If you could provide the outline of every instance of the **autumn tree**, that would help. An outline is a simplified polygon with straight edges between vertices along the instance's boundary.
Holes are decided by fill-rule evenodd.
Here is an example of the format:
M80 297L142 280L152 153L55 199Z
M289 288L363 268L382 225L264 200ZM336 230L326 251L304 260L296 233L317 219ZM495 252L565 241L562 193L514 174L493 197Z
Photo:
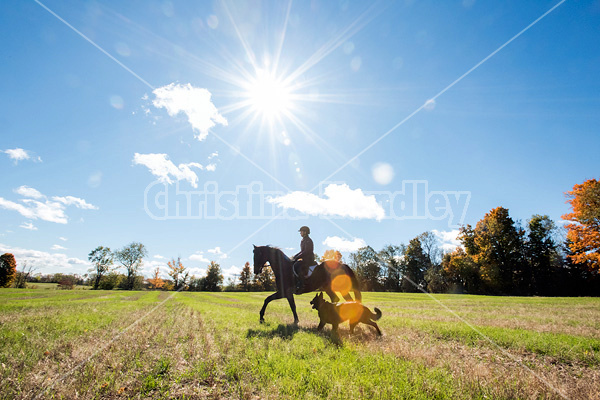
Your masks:
M6 253L0 256L0 287L10 287L15 279L17 272L17 264L14 255L10 253Z
M461 228L459 237L468 254L478 264L482 283L486 285L489 292L496 293L509 293L517 289L522 293L529 290L531 274L523 258L524 244L524 231L518 227L509 215L508 209L498 207L485 214L483 219L479 221L474 229L469 225Z
M240 290L245 291L250 291L252 284L252 271L250 267L250 263L246 262L240 274L240 282L239 284Z
M342 255L339 251L331 249L325 251L323 257L320 258L321 262L329 261L334 260L332 261L342 262ZM315 258L318 260L319 258Z
M202 284L202 290L207 291L216 292L221 291L221 287L224 279L222 274L221 269L219 264L213 261L212 260L207 270L206 275L203 279Z
M590 270L600 271L600 182L595 179L588 179L584 183L574 185L573 190L566 193L572 212L561 216L564 219L572 223L565 225L568 231L567 235L570 251L570 259L576 264L586 264Z
M173 280L174 290L178 291L186 286L189 275L189 271L184 271L187 269L183 265L181 261L180 257L178 257L176 262L174 258L168 262L168 267L169 269L168 274Z
M448 291L456 293L468 293L475 294L480 291L479 267L470 255L468 255L462 247L457 247L454 252L444 255L442 262L442 273L448 285Z
M104 275L110 271L110 268L113 264L114 260L114 256L109 247L98 246L98 247L90 252L88 256L88 259L95 267L89 270L95 272L95 278L93 286L93 289L98 289L101 280Z
M127 273L124 285L125 289L133 290L136 282L136 277L143 263L143 258L147 256L147 251L143 243L133 242L123 248L115 252L115 257L121 264L125 268Z
M276 286L274 274L270 266L264 266L260 274L254 275L253 286L254 284L254 290L259 291L270 291L275 290Z
M149 285L150 283L152 289L159 289L163 288L165 284L164 280L160 277L160 270L157 266L156 268L153 272L153 277L149 279L148 280Z

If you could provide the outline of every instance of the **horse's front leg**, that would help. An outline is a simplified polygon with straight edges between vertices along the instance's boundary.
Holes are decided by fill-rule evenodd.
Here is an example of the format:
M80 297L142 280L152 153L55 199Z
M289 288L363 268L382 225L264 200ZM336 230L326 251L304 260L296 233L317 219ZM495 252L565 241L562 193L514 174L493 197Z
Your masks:
M329 285L325 288L325 291L328 295L330 298L332 303L337 303L339 300L339 298Z
M261 308L260 313L260 322L264 324L264 315L268 304L273 300L279 299L283 297L279 291L267 297L264 301L263 307Z
M287 298L291 309L293 313L294 319L294 324L296 324L296 326L299 322L299 319L296 311L296 307L293 293L290 290L287 294Z

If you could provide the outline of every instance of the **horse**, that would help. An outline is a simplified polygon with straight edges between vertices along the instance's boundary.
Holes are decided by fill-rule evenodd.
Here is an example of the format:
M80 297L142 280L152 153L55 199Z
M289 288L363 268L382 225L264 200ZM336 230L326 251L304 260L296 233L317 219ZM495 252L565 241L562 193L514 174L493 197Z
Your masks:
M288 257L278 247L262 246L254 246L254 274L260 274L266 262L269 262L276 279L277 292L267 297L260 312L260 322L264 323L264 315L268 304L273 300L287 298L294 317L295 325L299 322L294 299L295 289L295 278L293 270L293 261ZM348 292L352 289L356 301L361 302L362 298L357 278L350 267L336 261L327 261L320 264L315 268L310 277L304 280L304 287L301 293L295 294L302 294L318 290L326 292L334 304L340 300L334 292L339 291L346 301L354 301Z

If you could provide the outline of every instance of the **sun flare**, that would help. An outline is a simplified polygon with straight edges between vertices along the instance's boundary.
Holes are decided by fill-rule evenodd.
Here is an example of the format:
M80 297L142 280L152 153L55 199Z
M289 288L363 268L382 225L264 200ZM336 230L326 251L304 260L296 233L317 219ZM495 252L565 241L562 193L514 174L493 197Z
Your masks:
M248 84L246 88L249 102L254 111L260 114L265 118L270 120L274 118L278 118L290 111L292 107L292 97L290 87L284 83L283 79L278 79L275 74L265 70L258 70L255 77Z

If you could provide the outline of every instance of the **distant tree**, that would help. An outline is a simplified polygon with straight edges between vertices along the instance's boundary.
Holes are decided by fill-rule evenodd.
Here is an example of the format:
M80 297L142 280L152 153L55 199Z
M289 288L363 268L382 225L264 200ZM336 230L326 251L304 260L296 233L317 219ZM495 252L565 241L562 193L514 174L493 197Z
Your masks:
M454 252L444 255L442 263L442 273L448 285L448 291L456 293L461 293L465 292L475 294L480 292L479 267L470 255L468 255L462 247L457 247Z
M270 266L264 266L260 274L255 275L255 280L254 284L256 285L255 290L260 291L271 291L275 290L275 277Z
M115 257L126 270L126 279L124 283L124 289L133 290L136 285L137 280L136 277L143 263L143 258L147 256L147 251L144 245L136 242L133 242L123 248L115 252Z
M572 212L562 216L562 218L573 223L566 225L568 231L567 236L571 253L569 256L572 261L577 264L586 264L590 270L600 271L600 182L595 179L588 179L584 183L574 185L573 190L565 194L569 198L568 202L572 208Z
M252 282L252 273L249 262L246 262L240 274L240 279L239 277L240 282L239 284L240 290L245 291L249 291L251 290Z
M149 279L148 280L148 284L149 283L152 289L160 289L164 287L165 283L165 281L161 278L160 277L160 270L157 266L156 268L153 272L153 277Z
M383 289L389 291L400 291L400 284L402 276L402 262L404 255L405 246L403 245L398 246L389 244L391 245L385 245L383 249L378 252L378 257L383 267Z
M169 269L168 273L173 280L174 290L178 291L185 288L187 284L187 282L189 275L189 271L185 271L185 268L182 263L179 256L176 262L173 258L168 264Z
M533 215L528 222L528 232L525 245L526 251L526 257L529 264L532 275L532 294L543 295L548 295L552 293L553 279L553 270L558 256L557 251L557 245L554 240L556 227L553 221L547 216Z
M405 292L418 292L425 289L426 285L425 278L425 272L430 265L430 260L423 250L419 236L410 241L408 246L405 248L404 255L402 262L402 267L401 290Z
M238 290L238 286L236 277L235 276L233 277L228 277L226 285L224 288L224 291L231 292L237 291Z
M320 259L321 263L322 262L333 260L338 262L342 262L342 255L339 251L331 249L325 251L324 255ZM320 258L316 258L317 260Z
M17 271L16 277L14 281L13 286L16 288L26 288L28 282L30 278L32 273L34 270L32 266L27 267L27 262L24 262L21 271Z
M196 292L204 290L203 289L204 281L205 277L197 277L194 275L192 275L189 280L188 287L188 291L192 291Z
M461 229L459 237L468 255L472 257L479 267L480 277L488 292L495 293L516 293L527 294L530 289L531 281L531 274L527 265L524 261L524 231L518 227L509 215L508 210L502 207L498 207L485 214L483 219L479 221L474 229L469 225Z
M114 256L109 247L98 246L98 247L90 252L88 256L88 260L94 264L94 268L89 270L95 272L95 280L93 284L93 289L98 289L101 280L104 275L109 272L114 260Z
M221 286L223 282L223 277L220 266L217 262L212 261L208 267L206 275L203 281L203 291L207 291L216 292L221 291Z
M11 287L16 276L17 272L17 264L14 255L10 253L6 253L0 256L0 287Z
M382 285L380 280L381 266L379 256L372 247L367 246L359 249L354 253L350 253L351 266L356 272L361 282L361 285L365 291L376 291L380 290Z

